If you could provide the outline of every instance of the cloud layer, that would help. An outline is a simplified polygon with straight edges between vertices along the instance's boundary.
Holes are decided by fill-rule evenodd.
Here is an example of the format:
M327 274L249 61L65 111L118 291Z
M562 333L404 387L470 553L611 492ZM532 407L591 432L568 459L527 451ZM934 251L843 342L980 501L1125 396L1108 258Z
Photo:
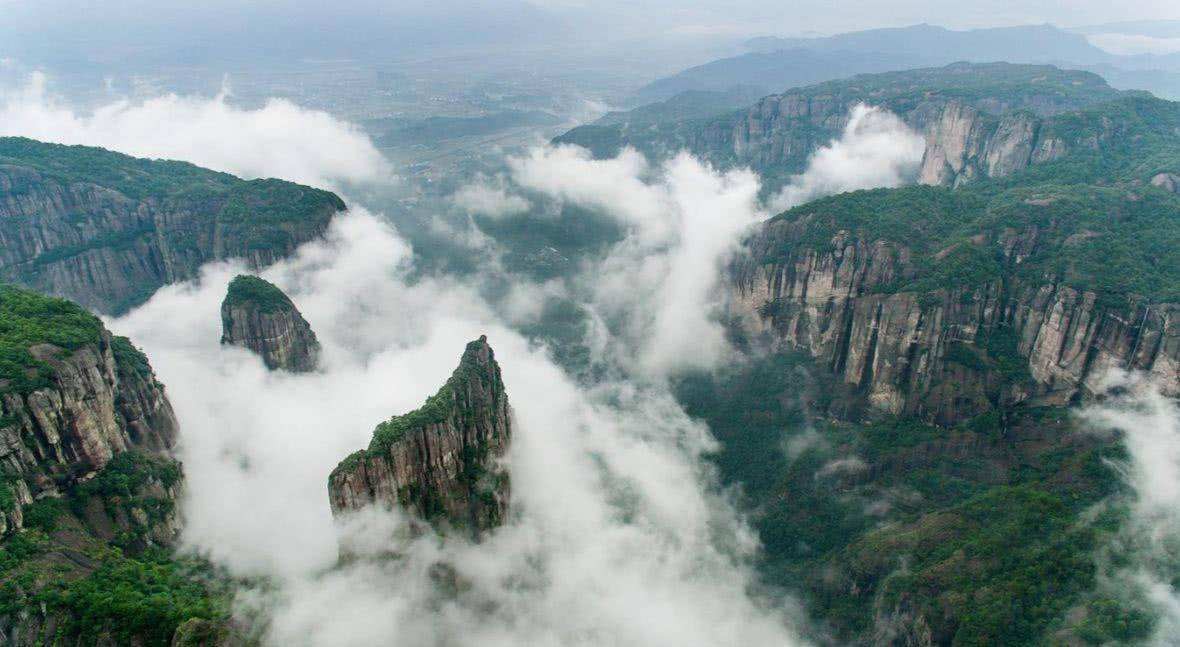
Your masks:
M452 644L650 645L795 644L785 612L749 598L750 558L757 543L726 501L709 492L710 476L701 455L714 446L707 429L687 417L666 391L621 382L581 388L530 342L498 322L477 291L451 282L405 282L407 248L373 215L356 210L337 221L326 241L305 246L297 256L264 272L296 301L324 344L326 369L310 376L267 372L253 354L218 345L218 305L235 266L208 266L199 282L163 289L141 308L110 324L142 345L168 388L183 428L181 453L189 480L184 541L239 574L275 577L281 585L274 595L254 593L255 601L271 613L270 642L283 645ZM373 514L341 527L331 520L324 483L338 459L366 444L376 421L417 406L454 368L465 342L486 332L496 349L515 414L516 434L510 454L515 520L478 547L430 537L397 544L400 519ZM357 545L401 547L403 560L364 562L333 571L339 538ZM453 565L465 585L457 597L441 596L435 583L439 561Z
M586 150L570 146L534 148L527 156L511 160L512 178L519 185L558 200L598 210L619 220L630 233L601 260L586 268L581 278L590 306L615 336L620 362L649 376L663 376L683 369L715 367L728 350L721 325L717 322L718 284L724 262L736 250L742 233L765 215L758 205L759 178L748 170L720 172L683 153L658 167L651 167L641 154L627 148L613 159L593 160Z
M55 143L98 146L141 157L177 159L248 178L273 177L330 188L344 182L366 182L387 179L390 171L382 155L359 129L322 111L304 109L283 99L270 99L260 109L241 109L230 104L225 93L212 98L169 94L141 101L115 100L84 113L56 99L47 89L47 77L40 73L32 73L23 85L0 89L0 136L17 135Z

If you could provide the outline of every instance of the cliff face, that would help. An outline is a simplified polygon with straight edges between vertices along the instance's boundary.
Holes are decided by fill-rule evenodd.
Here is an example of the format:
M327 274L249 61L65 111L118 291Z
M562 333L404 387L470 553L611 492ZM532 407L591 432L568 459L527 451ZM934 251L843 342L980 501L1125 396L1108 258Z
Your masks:
M571 130L556 141L586 146L600 155L612 154L626 144L658 158L684 149L721 166L749 166L774 179L803 171L812 153L842 133L853 107L862 103L890 110L928 140L919 180L925 184L958 185L978 178L1007 176L1034 164L1057 159L1076 149L1092 148L1099 143L1071 132L1043 127L1059 115L1122 97L1095 74L1041 66L957 63L944 67L864 75L799 88L764 97L750 107L721 117L699 120L668 121L637 129L598 125Z
M125 338L111 336L98 319L73 303L6 286L0 286L0 465L3 515L0 525L6 533L23 526L22 506L46 497L60 497L72 487L92 478L120 455L133 449L163 455L174 445L178 424L161 385L157 382L145 357Z
M136 449L162 454L174 445L178 424L162 388L134 348L123 338L114 338L104 330L96 343L69 352L48 344L31 347L32 356L49 367L53 374L49 385L24 393L7 388L0 397L3 415L0 431L0 462L7 476L12 502L5 510L0 527L6 532L22 527L22 506L42 497L60 496L73 484L91 477L120 453Z
M143 302L160 286L194 277L204 262L232 258L245 259L251 267L261 267L291 254L298 245L322 234L333 215L345 207L334 194L277 180L248 181L181 163L140 160L100 149L51 145L18 138L0 138L0 278L70 299L99 312L116 313Z
M1045 126L1053 123L1052 117L1040 116L1020 102L967 101L948 94L933 93L912 104L908 102L882 102L927 140L918 180L922 184L956 186L980 178L1008 176L1036 164L1056 160L1081 147L1093 149L1102 141L1069 141ZM733 126L732 147L737 159L762 169L780 167L794 171L801 170L810 154L839 134L846 125L849 112L856 103L875 104L871 96L840 100L830 97L789 93L764 98ZM1055 105L1039 106L1051 115ZM988 112L980 106L986 106L997 112Z
M320 346L312 329L290 299L277 286L257 277L240 275L231 282L221 308L223 331L221 343L235 345L250 349L262 357L268 368L299 372L315 371L320 353Z
M371 447L347 458L330 474L329 495L334 515L376 504L388 507L400 505L420 519L467 530L474 538L503 522L508 510L510 489L507 471L500 463L506 453L511 436L511 415L500 371L485 336L467 345L460 364L446 385L420 409L378 425Z
M929 292L899 291L918 271L913 252L904 245L881 240L871 243L849 240L846 232L836 234L825 251L800 243L808 228L807 222L772 221L750 242L749 253L736 264L732 283L733 303L749 334L774 346L804 350L833 372L847 389L873 408L950 424L1013 403L1064 404L1099 389L1096 382L1107 368L1137 369L1152 374L1170 394L1180 394L1180 303L1150 303L1137 297L1121 303L1105 303L1092 291L1079 290L1063 283L1026 277L997 277L974 285L945 288ZM1038 229L1003 230L994 241L978 240L984 248L995 248L1005 263L1017 264L1038 245Z

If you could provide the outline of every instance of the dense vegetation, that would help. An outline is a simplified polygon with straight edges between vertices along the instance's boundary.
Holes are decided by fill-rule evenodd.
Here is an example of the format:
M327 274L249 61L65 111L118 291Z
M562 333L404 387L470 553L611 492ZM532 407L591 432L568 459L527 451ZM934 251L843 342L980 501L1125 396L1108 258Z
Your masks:
M815 417L815 412L838 408L845 397L806 356L779 354L711 374L680 379L676 392L690 414L705 419L722 444L714 458L725 486L738 485L764 545L762 571L769 583L801 593L816 621L840 643L870 635L881 619L895 613L923 618L933 628L935 644L1038 644L1049 631L1069 630L1094 645L1109 639L1145 638L1152 626L1149 614L1096 593L1102 549L1118 527L1118 508L1095 519L1085 513L1094 504L1122 493L1112 461L1123 457L1119 444L1071 432L1074 419L1063 409L1027 409L986 415L950 429L883 415L858 424ZM1088 608L1084 621L1071 621L1069 611Z
M0 617L23 613L33 618L57 621L56 636L89 644L105 640L120 644L169 645L177 625L193 617L219 621L228 616L229 591L222 576L201 560L173 557L150 541L151 529L172 512L173 499L159 497L157 488L172 488L181 477L177 463L161 456L129 452L120 454L91 480L75 486L64 499L43 499L25 508L25 527L0 543ZM122 519L126 529L118 532L108 541L100 539L108 522L90 525L99 510L109 519Z
M329 192L275 179L244 180L181 162L140 159L97 148L48 144L22 138L0 138L0 172L7 186L4 194L35 206L37 201L64 202L65 212L34 210L3 223L13 242L6 266L0 266L0 275L8 280L50 291L111 313L119 313L146 300L165 281L193 276L202 262L229 257L243 257L255 264L266 264L291 252L297 245L323 232L333 214L345 208L340 198ZM83 255L93 254L98 250L113 254L91 260L110 269L62 283L50 269ZM58 243L46 247L17 244L36 235L37 228L61 228L61 232L49 239ZM168 271L164 273L162 257L168 258ZM135 263L117 261L121 258L137 258ZM68 267L66 271L82 274L82 270ZM95 290L90 282L107 291Z
M287 295L275 285L259 277L251 275L238 275L229 284L223 306L230 308L245 307L265 313L272 313L293 310L295 306Z
M232 175L211 171L186 162L142 159L94 147L76 145L72 146L49 144L21 137L0 137L0 165L9 165L35 170L41 177L37 181L52 180L65 184L81 181L89 182L115 190L132 199L175 197L179 196L206 197L223 192L242 182ZM10 188L10 193L19 195L34 187L30 184L19 184Z
M54 373L50 364L35 357L30 351L32 347L48 344L68 352L76 350L86 345L97 344L101 340L102 326L98 318L70 301L40 295L33 292L6 285L0 285L0 377L4 389L22 393L49 386Z
M1158 188L1139 185L1039 184L1009 186L1009 181L954 189L918 186L892 190L861 191L820 199L779 215L777 220L800 225L797 234L782 240L782 247L766 250L765 261L780 259L800 246L826 251L841 232L841 244L886 242L910 252L903 280L884 289L923 292L939 289L977 286L1005 276L1037 283L1056 282L1096 292L1102 299L1121 304L1131 294L1159 302L1180 300L1180 196ZM1018 259L1004 249L1019 235L1032 241Z

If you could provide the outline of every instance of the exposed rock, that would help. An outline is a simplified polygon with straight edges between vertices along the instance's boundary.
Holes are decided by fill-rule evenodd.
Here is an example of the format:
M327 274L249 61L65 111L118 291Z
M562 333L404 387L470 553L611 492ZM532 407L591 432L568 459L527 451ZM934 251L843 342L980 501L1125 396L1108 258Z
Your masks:
M334 515L376 504L391 507L400 505L420 519L464 530L475 538L503 522L507 515L510 490L508 474L501 461L507 451L511 435L511 414L500 370L485 336L468 344L458 367L444 387L417 410L378 425L371 446L348 457L330 474L329 495Z
M980 178L1009 176L1031 165L1055 160L1075 150L1092 149L1115 135L1089 123L1084 131L1075 130L1078 120L1066 123L1059 133L1053 126L1058 115L1121 96L1094 74L1042 66L956 63L945 67L870 74L797 88L764 97L747 109L707 120L672 121L630 131L604 126L577 127L556 141L582 145L598 152L630 145L650 155L667 156L685 149L719 166L749 166L775 181L804 170L813 152L838 137L846 126L852 108L861 103L889 110L926 139L927 144L918 179L921 183L957 186Z
M160 286L196 277L198 267L209 261L240 257L255 269L291 254L298 245L324 233L332 216L345 206L335 194L277 180L245 180L178 162L146 161L94 148L45 144L21 138L0 138L0 279L19 283L49 294L66 297L96 311L115 314L144 301Z
M221 308L223 328L221 343L240 346L251 350L261 356L268 368L299 372L315 371L320 353L320 345L313 331L289 297L273 284L254 276L238 275L230 284Z
M798 243L808 223L773 220L750 243L749 254L735 266L732 303L748 334L776 346L804 350L832 371L841 382L872 407L894 414L915 415L948 425L1005 405L1023 402L1061 405L1101 389L1097 383L1107 368L1129 368L1149 373L1169 394L1180 394L1180 304L1133 301L1125 307L1101 304L1095 294L1056 283L993 280L974 287L939 290L929 294L892 290L914 273L907 247L882 241L849 243L837 235L826 252ZM996 243L1008 259L1020 259L1035 242L1036 230L1004 233ZM1011 370L1011 358L1022 368Z
M53 305L54 301L7 287L0 297L0 310L9 321L20 321L20 316L35 317L49 327L80 321L78 337L89 336L88 340L77 339L76 347L70 350L45 342L28 347L28 384L15 383L9 377L0 386L0 462L13 500L3 511L2 529L7 532L22 526L21 506L46 496L61 496L69 486L91 477L120 453L135 449L163 453L174 445L178 424L162 387L156 380L145 357L124 338L114 337L92 316L71 304ZM22 297L43 301L60 310L48 310L46 314L13 311ZM10 334L5 343L17 344Z
M1174 193L1180 193L1180 175L1169 173L1160 173L1151 178L1151 185L1159 187Z

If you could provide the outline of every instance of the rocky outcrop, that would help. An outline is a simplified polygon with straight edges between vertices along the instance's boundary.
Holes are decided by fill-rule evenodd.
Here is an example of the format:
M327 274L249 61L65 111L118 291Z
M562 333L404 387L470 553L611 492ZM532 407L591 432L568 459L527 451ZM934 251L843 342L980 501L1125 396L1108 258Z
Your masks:
M1092 150L1115 133L1093 137L1100 120L1079 132L1074 128L1079 120L1066 120L1064 128L1055 128L1056 116L1120 98L1120 94L1094 74L1042 66L956 63L945 67L870 74L798 88L764 97L749 108L714 119L666 122L630 131L600 125L574 129L555 141L583 145L599 154L616 152L624 145L661 158L685 149L719 166L750 166L775 183L804 170L813 152L841 135L856 104L874 105L898 115L910 128L926 138L927 146L917 179L925 184L958 185L980 178L1008 176L1031 165L1054 160L1076 150Z
M500 370L485 336L468 344L459 365L445 386L420 409L380 424L369 447L348 457L330 474L329 495L333 513L338 515L370 505L400 506L421 520L462 530L475 538L503 522L507 515L510 491L508 473L502 464L511 436L511 414Z
M1120 304L1102 303L1095 294L1058 283L1001 277L968 287L945 288L926 293L899 291L916 273L910 249L896 243L850 241L845 233L837 234L823 250L800 243L808 223L773 220L750 242L749 253L734 266L731 301L748 334L773 346L807 351L867 406L894 414L914 415L947 425L1002 407L1020 402L1060 405L1101 390L1098 382L1108 367L1149 372L1168 393L1180 394L1180 303L1149 303L1139 298ZM1037 243L1035 230L1003 232L994 244L1008 260L1014 260Z
M1159 173L1151 178L1151 185L1176 193L1180 193L1180 175L1173 173Z
M258 277L239 275L230 284L221 307L223 330L221 343L242 346L260 355L268 368L299 372L315 371L320 353L320 345L310 326L287 295L274 285Z
M332 193L277 180L245 180L182 163L142 160L94 148L45 144L21 138L0 138L0 279L70 299L100 313L118 313L146 300L160 286L193 278L203 263L238 257L255 269L290 255L298 245L322 235L333 215L344 208L343 202Z
M91 478L119 454L135 449L164 454L176 442L177 422L162 385L157 382L145 357L125 338L113 337L95 318L76 307L6 287L0 295L0 312L14 329L26 328L31 318L48 327L74 325L69 348L50 342L59 340L50 337L38 344L9 332L3 338L6 349L19 359L17 366L5 365L6 377L0 381L0 465L9 497L4 498L2 529L7 532L22 526L22 506L42 497L60 496L72 485ZM50 309L30 312L28 302L19 303L22 296ZM21 350L27 353L20 369Z

